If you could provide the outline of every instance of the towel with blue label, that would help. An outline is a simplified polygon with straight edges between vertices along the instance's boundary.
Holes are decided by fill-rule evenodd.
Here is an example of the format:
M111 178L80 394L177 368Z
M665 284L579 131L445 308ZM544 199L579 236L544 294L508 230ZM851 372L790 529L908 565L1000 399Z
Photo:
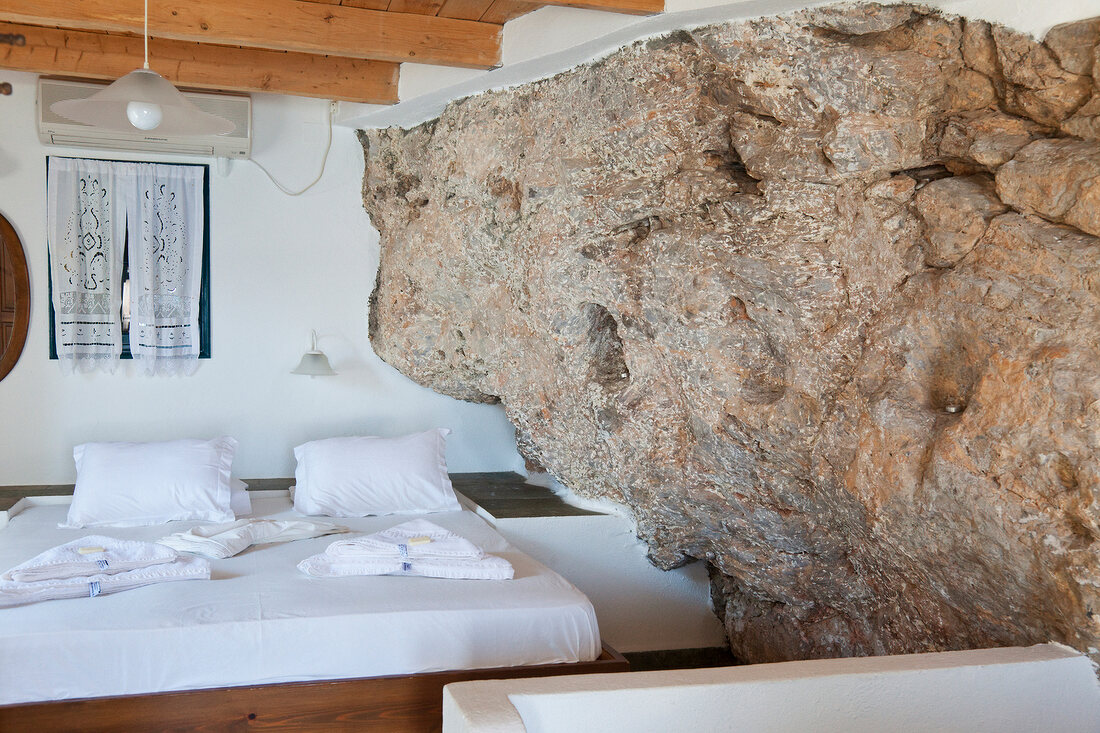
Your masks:
M113 574L174 561L179 557L178 553L166 547L152 543L117 539L104 536L92 535L50 549L0 575L0 579L21 582L65 579L102 573Z
M0 607L14 606L41 601L92 596L123 591L156 583L180 580L210 579L210 562L200 558L184 557L173 549L153 543L90 535L45 551L0 575Z
M339 577L363 575L395 575L458 579L508 580L514 577L514 568L505 558L487 554L468 540L425 519L416 519L373 534L336 541L328 546L325 552L305 559L297 566L301 571L314 577Z

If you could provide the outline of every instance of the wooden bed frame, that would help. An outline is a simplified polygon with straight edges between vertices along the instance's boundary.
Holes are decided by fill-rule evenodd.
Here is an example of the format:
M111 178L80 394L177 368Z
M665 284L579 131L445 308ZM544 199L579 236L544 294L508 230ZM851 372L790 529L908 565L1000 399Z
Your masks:
M469 680L517 678L630 671L627 659L605 644L599 657L591 662L449 671L411 675L324 681L299 682L32 703L0 706L0 731L28 731L32 733L118 731L325 731L348 730L392 733L440 731L442 726L442 688L448 683ZM96 670L83 670L87 674L95 674Z

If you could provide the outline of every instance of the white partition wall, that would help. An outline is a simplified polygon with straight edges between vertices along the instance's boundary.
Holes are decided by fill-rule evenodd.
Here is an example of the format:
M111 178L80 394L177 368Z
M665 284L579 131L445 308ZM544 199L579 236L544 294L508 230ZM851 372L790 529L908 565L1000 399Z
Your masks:
M946 733L1034 733L1038 731L1093 733L1100 730L1100 688L1092 661L1073 650L1053 643L1037 646L867 658L820 660L706 669L455 683L444 689L444 733L643 732L652 731L736 731L740 733L787 733L793 731L852 733Z

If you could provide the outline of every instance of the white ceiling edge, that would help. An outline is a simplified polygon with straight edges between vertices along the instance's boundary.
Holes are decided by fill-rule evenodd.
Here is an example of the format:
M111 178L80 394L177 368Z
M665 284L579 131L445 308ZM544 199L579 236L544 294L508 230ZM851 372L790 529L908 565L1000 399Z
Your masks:
M465 78L457 83L427 92L390 106L342 103L336 121L339 126L364 129L394 127L409 128L440 116L450 102L484 92L503 89L550 77L607 56L633 43L677 30L695 28L718 23L781 15L812 7L837 4L836 0L735 0L728 4L670 12L642 18L621 15L626 25L610 33L549 54L509 64ZM1039 39L1053 26L1098 15L1094 0L1053 0L1037 6L1034 0L925 0L922 4L951 14L997 22ZM511 24L527 22L542 10L504 24L506 42ZM669 7L683 7L699 0L670 0Z

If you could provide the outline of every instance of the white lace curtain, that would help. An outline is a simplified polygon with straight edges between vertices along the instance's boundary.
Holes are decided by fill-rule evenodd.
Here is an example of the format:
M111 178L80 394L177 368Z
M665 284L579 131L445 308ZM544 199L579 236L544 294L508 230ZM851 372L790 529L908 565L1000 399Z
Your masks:
M134 359L148 374L192 374L197 369L200 346L199 315L203 226L203 169L196 166L176 166L160 164L134 164L134 175L126 181L134 186L127 199L130 206L129 264L131 308L130 349Z
M100 161L50 158L47 188L48 196L47 215L55 321L55 345L63 372L101 370L113 372L117 366L122 346L122 332L119 314L121 303L121 278L126 221L125 206L121 204L116 164Z
M191 374L197 369L200 346L199 313L204 216L203 203L203 171L202 167L51 158L49 163L47 216L55 316L55 343L63 372L100 370L115 371L122 349L121 278L124 248L128 246L131 311L129 339L132 358L146 374Z

